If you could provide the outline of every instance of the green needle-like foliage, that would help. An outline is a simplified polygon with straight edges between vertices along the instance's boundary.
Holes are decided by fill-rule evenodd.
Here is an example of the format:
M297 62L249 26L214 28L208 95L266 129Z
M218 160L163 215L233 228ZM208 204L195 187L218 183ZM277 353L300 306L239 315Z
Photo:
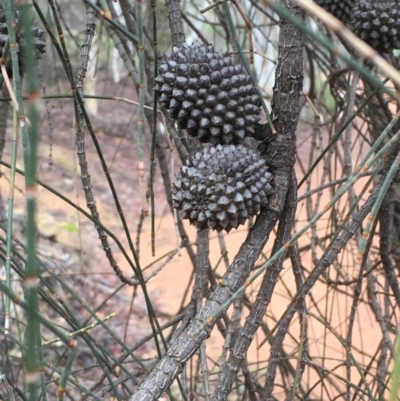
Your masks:
M7 119L0 115L0 334L0 399L45 400L106 400L154 401L158 399L222 401L231 400L399 400L399 306L400 170L399 72L397 31L398 1L250 0L193 1L87 0L0 1L0 92L0 102L7 102L11 111Z

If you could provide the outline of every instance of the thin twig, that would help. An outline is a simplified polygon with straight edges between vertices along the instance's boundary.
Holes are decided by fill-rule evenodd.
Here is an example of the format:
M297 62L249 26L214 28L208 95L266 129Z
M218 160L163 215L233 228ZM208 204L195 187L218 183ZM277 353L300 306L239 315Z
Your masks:
M394 205L394 190L390 188L383 203L379 214L380 224L380 245L379 249L385 274L388 281L389 285L392 290L398 308L400 308L400 288L392 260L392 245L393 227Z
M234 345L224 369L221 369L220 376L213 397L213 401L225 400L227 399L238 371L251 343L256 331L260 325L266 310L271 301L272 295L286 256L283 253L279 258L266 272L262 281L259 292L248 317ZM279 224L277 238L275 241L272 254L282 247L290 238L294 220L297 202L296 201L297 185L296 187L294 172L289 187L288 195Z
M19 106L13 90L4 64L0 64L1 72L1 73L6 84L7 89L13 105L13 107L18 113L19 107Z
M10 401L15 401L15 398L12 386L9 383L4 373L0 370L0 385L3 384L5 388L8 395Z

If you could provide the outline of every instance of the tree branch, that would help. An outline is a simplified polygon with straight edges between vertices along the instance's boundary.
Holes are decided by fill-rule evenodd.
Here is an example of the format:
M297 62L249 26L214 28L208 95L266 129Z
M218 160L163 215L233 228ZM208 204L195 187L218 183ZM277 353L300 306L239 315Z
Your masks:
M232 388L234 381L256 332L261 323L266 310L270 303L275 286L282 268L283 262L287 256L285 252L266 272L263 279L259 293L249 315L231 352L225 367L221 372L217 386L213 396L213 401L219 401L226 400ZM296 198L297 192L297 187L295 181L295 176L293 171L286 202L280 221L277 235L272 252L272 254L281 248L290 238L295 216L297 202Z
M391 255L392 251L393 222L394 208L393 189L389 189L388 193L383 201L379 215L380 225L380 245L379 249L384 271L398 307L400 307L400 289L394 269Z
M180 8L180 0L166 0L165 3L167 10L172 41L173 46L180 47L185 41L185 34L184 32L182 14Z
M271 350L278 349L278 345L282 343L286 334L286 330L297 309L299 301L307 295L325 269L330 266L339 253L353 236L369 213L373 206L377 198L385 177L382 177L380 181L373 191L366 203L361 207L359 212L354 216L352 221L347 225L343 232L331 246L327 252L322 256L319 262L301 288L293 298L292 302L290 303L279 322L275 339L276 344L271 347ZM264 400L269 401L275 400L272 394L274 380L275 376L277 355L271 356L266 378Z
M243 285L267 241L272 230L275 225L279 214L272 210L263 210L258 217L253 227L245 241L242 245L231 266L222 278L223 286L218 286L185 331L172 345L167 354L160 362L148 378L143 381L135 393L130 399L130 401L146 401L155 400L159 398L164 390L168 388L176 377L182 370L187 360L196 352L203 340L208 338L214 326L215 321L209 324L195 337L193 333L197 332L203 324L209 321L209 317L223 304L228 300L233 293Z

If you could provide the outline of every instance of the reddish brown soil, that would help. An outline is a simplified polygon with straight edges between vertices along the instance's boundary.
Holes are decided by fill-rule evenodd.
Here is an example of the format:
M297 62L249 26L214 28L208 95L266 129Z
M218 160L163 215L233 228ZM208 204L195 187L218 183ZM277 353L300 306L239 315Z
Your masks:
M51 242L42 238L39 251L57 260L75 259L69 273L85 275L84 282L91 283L96 279L103 288L115 289L119 283L103 253L93 224L56 196L40 187L38 201L38 223L42 237L54 237L57 242ZM92 117L93 126L119 196L123 212L127 220L132 239L136 244L136 232L141 210L137 163L136 130L136 106L119 101L105 100L99 103L98 115ZM87 211L76 158L74 123L71 102L67 100L60 102L52 101L53 131L51 141L48 135L49 130L47 122L42 123L39 177ZM169 211L161 178L157 172L155 183L155 225L156 257L151 256L151 229L150 218L145 218L140 239L140 264L146 275L163 262L162 257L176 248L178 240L175 234L174 222ZM192 274L192 268L186 252L182 249L148 284L149 293L160 316L173 316L177 311ZM119 239L131 256L111 194L91 138L87 132L86 149L93 190L102 221ZM317 363L322 363L320 358L325 358L325 367L335 367L345 356L345 351L337 339L320 323L310 316L309 323L310 353ZM346 336L347 322L352 299L345 294L329 293L323 284L317 284L312 292L320 310L330 315L331 327L343 336ZM373 355L381 339L380 331L374 319L364 306L360 306L355 321L354 351L363 348L368 355ZM295 291L295 285L289 261L285 261L285 266L267 314L267 322L271 328L283 313ZM138 289L131 316L130 343L150 331L142 292ZM128 315L132 290L128 287L125 291L126 298L120 298L117 304L111 301L103 311L104 316L111 311L117 311L122 317ZM226 236L229 261L233 259L246 235L245 227ZM99 81L97 86L108 85L107 93L111 96L123 96L134 99L134 93L128 81L121 82L118 86ZM216 332L206 344L211 358L215 360L220 356L222 340ZM249 357L254 361L265 361L269 354L266 345L257 353L254 346L265 338L259 332ZM210 258L212 266L216 266L220 258L220 251L217 235L211 233ZM129 276L132 272L122 253L112 244L116 258L123 271ZM82 288L82 297L94 307L101 302L91 286L87 294ZM303 162L307 162L309 141L300 129L299 140L304 140L300 150ZM297 229L301 228L307 220L305 204L301 203L299 207ZM23 197L17 190L16 197L16 216L23 214L24 206ZM150 144L147 138L144 143L147 181L149 174L149 158ZM8 194L7 170L3 168L5 175L1 180L1 190L4 199ZM297 347L288 335L284 344L287 352L294 351L297 358ZM311 254L302 254L302 263L309 271L312 267ZM247 290L250 296L255 297L260 278ZM298 322L295 318L289 330L298 339ZM321 207L331 198L329 192L325 191L322 198ZM299 241L299 247L309 243L309 233ZM195 241L195 230L187 226L193 246ZM122 318L120 327L113 326L119 334L123 336L124 322ZM273 236L264 250L267 256L273 243ZM18 190L23 190L23 180L18 176L17 183ZM10 159L10 141L4 159ZM223 273L226 267L220 262L218 272ZM309 301L310 311L317 313L316 309ZM147 347L148 356L154 355L154 351ZM324 230L324 220L321 220L320 230ZM317 171L314 177L320 177L321 171ZM343 375L343 367L336 372ZM19 166L23 165L20 153ZM48 157L51 148L52 158ZM175 170L179 167L176 161Z

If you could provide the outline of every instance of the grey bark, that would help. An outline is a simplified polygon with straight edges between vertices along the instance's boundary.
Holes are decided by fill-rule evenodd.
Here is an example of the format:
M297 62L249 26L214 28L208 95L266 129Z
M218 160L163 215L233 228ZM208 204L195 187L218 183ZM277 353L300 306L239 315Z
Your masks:
M10 103L7 101L1 101L0 104L0 160L2 160L5 146L6 139L7 123L10 107ZM5 84L3 88L0 92L3 98L4 97L8 97L8 93L5 88Z
M266 272L262 281L260 290L257 296L256 300L227 361L226 366L222 371L213 397L213 401L219 401L226 400L231 390L237 374L246 356L249 347L257 330L260 326L267 308L271 301L272 295L286 256L285 252ZM297 199L296 201L297 189L294 172L291 179L295 182L290 182L290 187L282 216L279 223L277 238L274 244L273 253L280 249L290 238L296 211Z
M269 164L275 169L275 186L277 193L272 202L272 207L281 208L281 201L286 198L286 194L291 173L295 160L295 135L300 109L300 95L302 90L303 72L303 38L301 32L285 21L281 19L278 47L279 51L272 105L272 120L277 133L265 148L265 154ZM270 302L284 259L284 255L266 272L256 301L247 319L240 336L233 349L224 370L221 374L213 399L218 401L227 399L238 371L250 345L256 331L261 324L262 318ZM275 244L275 250L279 249L290 237L290 232L293 224L296 207L295 180L294 173L287 198L287 212L280 222L279 230L280 234ZM303 12L291 1L286 1L286 6L296 15L302 18Z
M77 109L77 119L76 130L77 152L81 174L80 176L85 196L86 204L89 209L91 214L96 220L101 221L94 196L91 183L91 178L89 171L85 147L85 141L84 114L82 109L78 102ZM76 74L76 91L83 100L84 86L84 80L86 75L89 58L89 54L92 44L95 32L95 11L87 5L86 10L87 21L84 42L81 48L81 60L79 68ZM125 277L118 265L111 248L107 235L100 226L95 225L103 249L110 263L118 278L123 282L130 285L135 285L136 283Z
M299 308L298 308L300 328L300 343L302 347L301 355L297 363L295 375L293 375L293 381L291 386L285 397L285 401L292 401L296 398L304 398L305 391L302 385L302 377L309 360L308 331L308 321L307 314L308 316L307 304L305 298L301 298L299 301ZM289 249L289 256L291 260L292 268L296 284L297 291L300 291L303 284L303 274L299 251L296 244ZM298 389L296 392L296 382L298 385ZM286 355L280 354L286 359ZM301 396L297 395L300 391Z
M130 400L134 401L155 400L171 385L173 381L182 370L187 360L194 354L201 344L210 334L215 322L210 323L194 337L194 335L222 304L226 302L233 293L243 285L269 237L270 233L282 212L295 159L295 132L300 110L299 99L302 87L302 50L303 42L302 37L294 28L282 21L282 28L285 34L280 37L280 49L273 100L273 120L277 133L271 142L259 147L274 171L277 190L270 202L269 209L261 212L247 238L243 244L229 269L223 277L224 286L218 286L214 291L183 334L177 339L152 373L141 384ZM301 16L301 11L293 6L292 2L288 0L287 5L292 8ZM172 5L176 2L166 2ZM176 40L172 39L177 46Z
M5 387L6 391L6 392L8 395L8 399L11 401L15 401L15 398L13 388L7 379L6 375L0 370L0 387Z
M169 164L165 152L165 147L161 138L160 135L156 135L155 151L160 167L160 171L163 181L167 199L170 206L172 205L171 186L171 181ZM117 31L111 29L113 41L120 54L123 61L135 86L138 87L138 73L133 62L126 52L121 40L121 38ZM174 127L170 124L166 110L163 110L167 123L169 132L173 137L175 143L179 154L182 160L186 159L188 157L188 153L179 139ZM192 248L184 227L180 219L178 222L178 229L182 241L182 245L187 251L193 266L195 263L195 254ZM147 70L148 88L152 88L154 78L149 68ZM153 106L152 105L152 95L146 90L145 98L146 104ZM145 111L145 115L149 126L151 126L153 122L151 113ZM108 2L112 14L114 19L118 19L112 2ZM128 7L125 11L129 13L129 3L122 1L120 6L123 8ZM138 282L132 281L134 285ZM132 33L136 34L136 29Z
M233 293L243 285L250 271L269 237L269 235L275 224L278 218L278 214L274 211L270 210L264 210L258 217L254 226L243 244L229 269L223 277L224 286L218 286L182 335L174 342L164 358L160 362L153 371L141 384L137 390L130 399L132 401L147 401L159 399L163 391L169 387L177 376L182 370L187 360L196 352L203 340L209 337L215 322L210 323L195 336L192 334L199 330L204 323L208 322L208 318L224 303L228 300Z
M303 285L285 311L283 316L276 331L275 343L270 350L276 350L283 341L286 334L285 328L289 325L299 305L299 301L305 297L314 285L324 270L330 266L339 253L353 236L360 226L371 210L376 200L382 185L383 179L381 179L379 184L375 187L371 195L364 205L361 207L359 212L354 216L352 221L347 225L343 232L332 245L330 249L322 257L310 276L305 281ZM274 354L270 360L266 377L265 392L262 398L266 401L272 401L276 398L272 397L273 386L279 354Z
M203 298L207 297L208 287L209 254L209 229L203 229L205 230L197 229L197 242L196 265L195 267L196 271L194 288L192 296L192 300L194 301L196 306L196 310L200 310L201 304Z
M392 258L393 221L394 209L394 190L390 188L382 204L379 215L380 225L380 254L385 274L393 294L398 307L400 307L400 288L394 268L394 264Z
M0 160L3 160L3 155L6 142L7 125L9 113L10 109L11 109L9 101L2 101L0 104ZM3 197L0 192L0 224L5 226L6 218L6 212ZM5 84L1 92L2 96L4 97L8 96L8 92L6 91Z
M182 16L180 8L180 0L166 0L165 4L166 4L172 40L173 45L179 47L182 45L185 40L185 34L184 32Z

